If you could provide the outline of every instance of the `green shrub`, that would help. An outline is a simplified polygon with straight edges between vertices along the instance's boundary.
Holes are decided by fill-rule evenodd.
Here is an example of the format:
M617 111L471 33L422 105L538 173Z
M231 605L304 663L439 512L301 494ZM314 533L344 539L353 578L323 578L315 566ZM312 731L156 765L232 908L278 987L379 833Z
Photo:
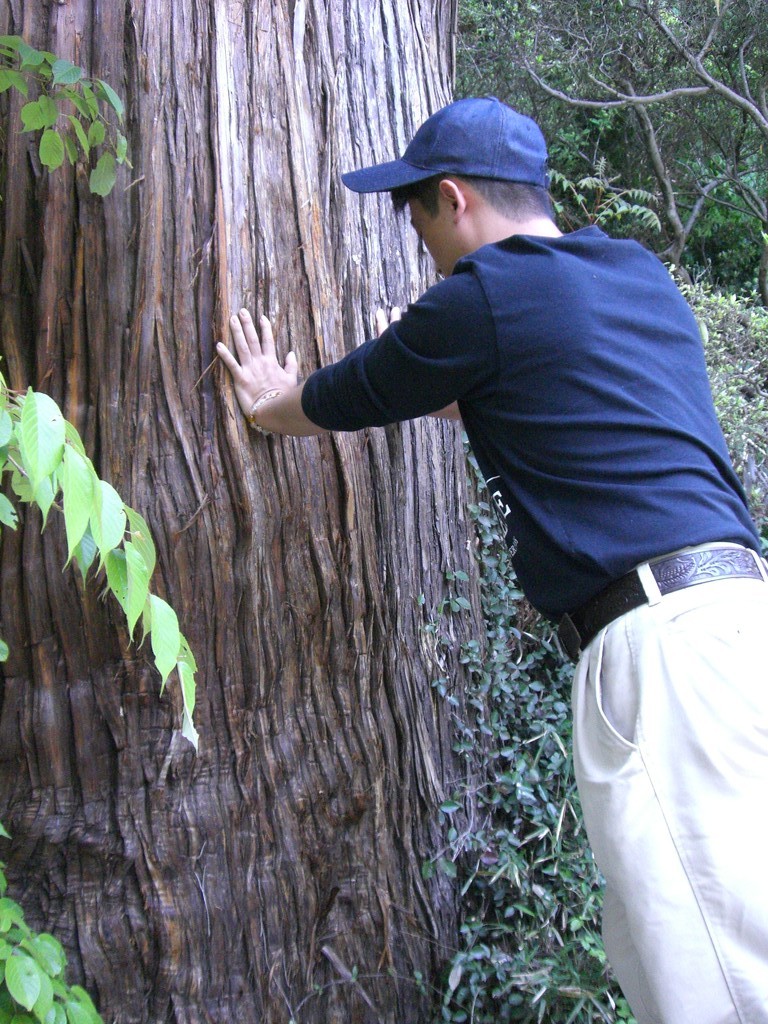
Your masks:
M714 401L734 466L745 488L753 517L762 535L768 537L768 310L756 303L733 295L720 293L700 285L683 290L699 322L704 344Z
M631 1021L626 1004L607 976L600 933L601 884L583 828L571 763L570 689L572 669L559 652L551 630L526 603L516 581L495 508L478 476L479 499L470 508L476 525L486 640L465 643L461 658L470 669L471 687L467 697L473 720L457 722L456 749L467 757L478 786L478 816L466 826L459 823L465 795L459 790L441 806L441 813L457 824L449 830L450 849L425 866L426 871L443 870L458 878L464 902L461 946L448 967L438 1022L485 1024L537 1021L554 1024ZM447 696L446 680L438 680L434 685Z

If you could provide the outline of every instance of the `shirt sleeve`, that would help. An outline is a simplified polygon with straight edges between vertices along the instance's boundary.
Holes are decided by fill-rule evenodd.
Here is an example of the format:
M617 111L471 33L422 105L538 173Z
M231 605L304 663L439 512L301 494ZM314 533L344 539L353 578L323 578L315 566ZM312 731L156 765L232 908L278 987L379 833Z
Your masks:
M330 430L354 430L418 417L438 410L457 400L469 400L497 378L498 366L494 326L485 293L472 273L456 273L431 288L379 337L368 341L336 363L316 371L305 382L302 397L303 412L317 425Z

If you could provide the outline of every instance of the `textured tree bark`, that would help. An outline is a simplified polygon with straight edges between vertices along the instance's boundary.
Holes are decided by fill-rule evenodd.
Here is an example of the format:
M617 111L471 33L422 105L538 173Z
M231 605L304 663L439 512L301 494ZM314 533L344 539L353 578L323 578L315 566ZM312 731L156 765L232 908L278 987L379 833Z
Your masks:
M462 698L458 646L471 621L445 620L443 646L423 625L445 591L445 569L469 570L463 458L456 428L428 421L317 440L251 437L212 358L232 303L271 315L283 350L296 349L304 374L364 340L378 303L405 303L426 283L406 222L394 219L386 201L345 194L339 172L400 151L413 128L448 97L455 0L126 0L0 0L0 33L16 33L106 79L126 98L132 170L124 169L106 201L89 195L84 170L40 174L33 140L17 131L18 101L5 97L2 149L2 351L11 386L47 389L81 431L99 472L150 521L160 556L153 586L173 603L198 660L197 756L179 733L180 702L170 683L165 696L144 652L131 647L115 606L66 570L63 531L54 521L42 537L34 514L2 540L2 629L11 649L0 697L0 817L15 838L0 851L27 916L65 941L75 975L91 988L108 1021L416 1022L429 1020L430 997L413 982L417 973L434 982L455 938L457 898L445 878L421 879L421 864L445 843L436 807L464 768L453 753L449 707L435 697L429 681L447 674Z

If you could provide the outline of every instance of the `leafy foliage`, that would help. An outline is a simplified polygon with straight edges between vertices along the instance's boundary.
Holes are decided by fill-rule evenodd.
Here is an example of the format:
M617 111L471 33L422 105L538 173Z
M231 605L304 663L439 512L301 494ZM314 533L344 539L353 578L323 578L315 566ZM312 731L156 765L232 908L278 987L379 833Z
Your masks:
M757 288L768 305L768 260L763 235L768 227L768 120L765 115L765 82L768 71L768 29L764 0L684 1L619 0L602 4L575 4L565 0L460 0L457 94L494 93L538 119L549 139L553 166L574 182L592 171L600 158L606 161L608 178L617 176L623 187L653 193L662 231L642 236L659 254L696 275L705 270L711 281L747 292ZM724 231L735 245L724 244Z
M650 235L661 230L659 218L652 208L654 201L653 194L638 188L628 190L617 185L618 176L608 176L606 158L599 158L593 173L574 182L558 171L551 170L552 191L556 212L568 231L589 224L594 224L614 234L635 236L638 230Z
M85 580L92 566L106 574L106 589L113 593L126 616L131 639L141 622L142 637L150 636L153 657L164 687L171 672L177 669L183 700L183 735L197 747L197 734L193 724L196 663L185 637L180 631L176 614L165 601L148 590L156 559L154 544L143 516L125 504L113 487L98 477L74 426L65 420L57 404L48 396L30 389L24 394L12 394L0 374L0 479L9 475L11 490L22 503L38 505L46 525L48 515L60 494L67 541L68 562L74 561ZM18 520L16 509L5 493L0 495L0 524L15 530ZM0 640L0 661L8 658L8 646Z
M2 862L0 862L0 1024L104 1024L87 992L77 985L68 985L66 981L66 954L57 939L50 934L34 932L26 923L23 910L16 902L6 896L7 885ZM10 837L0 822L0 837Z
M112 126L102 113L102 105L113 112L121 125L124 117L124 106L122 100L107 82L97 78L88 78L82 68L49 52L36 50L18 36L0 36L0 93L14 89L28 100L19 110L24 132L41 132L38 150L41 164L52 172L63 164L65 157L74 165L81 157L88 160L93 150L106 145L90 173L89 184L92 193L107 196L115 185L117 164L129 164L127 157L127 140L120 130ZM39 94L36 99L29 99L31 84Z
M683 289L700 325L715 405L734 466L744 485L752 515L762 536L768 538L768 310L746 299L718 292L702 285Z
M550 1024L631 1021L628 1007L608 977L600 934L601 882L584 834L572 770L570 706L571 666L564 661L550 627L527 605L517 585L496 510L470 455L470 464L477 477L479 499L470 507L477 533L485 631L484 644L474 639L463 646L462 657L472 679L468 700L473 720L456 722L456 750L472 762L481 757L480 781L475 793L480 810L475 821L461 823L466 793L459 789L440 808L449 823L449 846L423 868L427 873L440 869L458 880L464 900L462 946L449 965L438 1022L493 1024L536 1021ZM464 606L442 607L428 629L438 630L439 616ZM442 678L433 685L450 700L449 683Z

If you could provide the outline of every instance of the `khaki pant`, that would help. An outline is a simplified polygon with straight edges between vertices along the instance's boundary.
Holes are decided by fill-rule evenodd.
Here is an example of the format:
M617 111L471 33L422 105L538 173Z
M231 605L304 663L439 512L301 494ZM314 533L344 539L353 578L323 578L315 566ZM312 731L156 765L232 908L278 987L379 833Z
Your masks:
M608 957L639 1024L768 1024L768 582L725 578L662 597L646 583L651 603L614 620L586 649L577 667L573 690L576 775L590 841L607 886L603 930Z

